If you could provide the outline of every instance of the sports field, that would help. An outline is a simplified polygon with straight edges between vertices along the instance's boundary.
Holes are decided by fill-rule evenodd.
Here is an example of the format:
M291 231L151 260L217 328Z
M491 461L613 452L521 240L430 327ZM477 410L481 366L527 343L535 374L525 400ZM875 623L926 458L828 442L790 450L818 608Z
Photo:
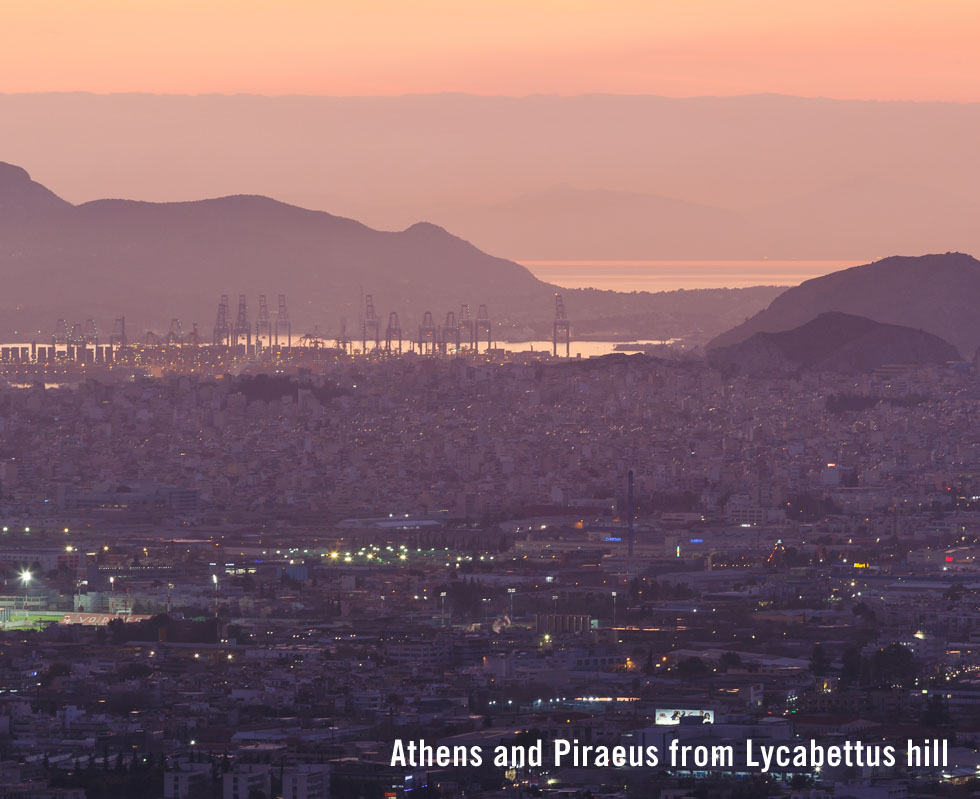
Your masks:
M58 611L28 611L26 619L23 611L12 611L10 621L2 625L4 629L42 629L52 622L57 622L64 616L64 612Z

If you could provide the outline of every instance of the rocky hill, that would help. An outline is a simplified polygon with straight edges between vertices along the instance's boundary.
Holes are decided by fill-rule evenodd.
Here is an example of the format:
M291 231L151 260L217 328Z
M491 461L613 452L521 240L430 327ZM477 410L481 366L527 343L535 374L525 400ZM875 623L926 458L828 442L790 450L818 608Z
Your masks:
M778 333L759 332L736 344L714 348L708 353L711 363L726 372L755 375L810 371L824 371L848 373L867 373L884 364L927 364L958 360L960 355L954 346L935 335L911 328L877 322L867 318L838 312L827 312L799 327Z
M791 330L826 312L836 311L866 317L874 321L924 330L950 342L966 357L971 357L980 343L980 315L975 311L980 305L980 261L963 253L946 253L913 257L896 256L811 279L782 293L764 310L710 342L709 349L729 346L745 340L757 333Z

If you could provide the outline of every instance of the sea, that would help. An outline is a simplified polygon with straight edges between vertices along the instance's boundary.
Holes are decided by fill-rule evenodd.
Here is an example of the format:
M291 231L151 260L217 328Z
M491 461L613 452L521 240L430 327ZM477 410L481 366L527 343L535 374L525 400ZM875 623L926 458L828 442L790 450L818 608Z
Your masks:
M621 291L668 291L681 289L738 288L753 286L792 286L812 278L873 260L860 258L852 260L788 260L782 259L736 260L526 260L519 261L541 280L566 288L590 288ZM624 347L613 341L582 341L573 339L570 356L583 358L623 351ZM533 351L552 352L552 341L499 342L494 345L510 352ZM655 351L658 345L676 343L645 340L631 343L636 346L632 351Z
M519 262L541 280L566 288L590 288L621 291L668 291L680 289L739 288L764 285L793 286L809 279L868 262L873 259L860 258L852 260L691 260L687 261L655 260L524 260Z
M586 358L620 352L631 354L642 351L655 352L665 345L675 344L679 339L670 339L665 342L648 340L631 341L625 342L576 340L573 335L569 349L569 355L573 358ZM494 346L507 352L515 353L522 352L545 352L549 354L553 352L553 342L549 340L538 340L535 341L511 342L507 341L495 342ZM565 344L559 344L558 355L565 357Z

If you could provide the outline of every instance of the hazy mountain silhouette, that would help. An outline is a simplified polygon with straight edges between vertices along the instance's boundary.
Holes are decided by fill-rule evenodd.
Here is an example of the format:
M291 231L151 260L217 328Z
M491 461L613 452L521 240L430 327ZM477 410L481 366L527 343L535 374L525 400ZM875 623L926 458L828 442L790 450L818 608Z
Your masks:
M838 312L827 312L794 329L776 333L759 332L740 342L729 346L711 348L709 355L710 362L729 373L758 374L804 371L829 371L849 373L867 373L884 364L919 364L942 363L961 358L956 348L938 336L908 327L880 323L864 317Z
M731 241L742 233L746 222L742 215L733 211L655 194L597 189L588 190L559 184L542 191L530 192L506 201L482 204L441 203L423 207L407 206L383 210L388 219L410 220L420 213L471 240L493 241L493 249L530 260L564 257L574 259L633 259L640 253L653 253L656 258L667 251L668 257L676 257L685 251L678 244L685 241L688 250L707 240L717 243Z
M418 223L398 232L378 231L352 220L251 195L162 204L122 200L97 200L73 207L33 181L21 168L0 164L0 260L6 296L18 308L8 310L6 321L48 332L55 316L96 317L102 324L123 313L140 325L164 327L172 316L199 322L202 334L210 335L218 294L247 294L254 320L257 295L265 292L274 306L276 294L286 293L296 330L305 332L316 324L335 332L344 316L352 329L360 322L363 295L373 293L379 316L397 310L407 335L427 309L441 322L447 310L459 311L461 303L486 303L495 319L521 326L553 319L555 287L536 279L525 267L485 253L434 224ZM679 324L717 331L760 308L779 292L774 288L752 290L632 294L590 290L564 291L573 321L600 320L598 332L615 330L623 318L628 331L671 332Z
M980 104L845 101L768 95L721 98L672 98L616 95L489 97L453 94L394 97L306 97L29 94L0 96L0 153L75 203L107 196L169 201L254 192L357 219L379 229L400 229L422 219L445 226L483 250L513 259L827 259L867 261L896 252L980 251L980 160L975 157Z
M838 311L861 316L880 322L922 329L950 342L963 354L971 357L980 343L980 319L975 310L980 302L980 261L961 252L913 257L895 256L809 280L782 293L764 310L710 342L709 348L725 347L745 340L756 333L790 330L827 311Z
M15 165L0 162L0 225L8 225L13 222L20 223L38 215L57 215L73 207L45 187L33 181L27 171Z

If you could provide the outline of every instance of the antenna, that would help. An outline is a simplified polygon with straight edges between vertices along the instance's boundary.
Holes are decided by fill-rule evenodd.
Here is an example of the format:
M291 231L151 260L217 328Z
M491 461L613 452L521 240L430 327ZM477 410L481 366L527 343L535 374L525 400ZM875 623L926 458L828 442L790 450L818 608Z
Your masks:
M365 314L362 323L362 353L367 353L367 343L369 339L373 339L374 343L374 349L380 349L380 325L374 308L373 295L369 294L365 296Z
M56 322L53 337L53 343L56 345L68 345L69 330L65 319L58 319Z
M460 345L460 336L459 325L454 312L451 310L447 312L445 323L441 332L441 346L442 354L446 355L448 351L450 341L452 341L456 351L458 352Z
M229 310L229 296L223 293L220 297L213 334L213 344L216 346L230 346L231 340L231 333L230 324L228 316Z
M557 357L558 348L560 343L564 343L566 351L566 358L570 357L570 326L564 305L561 293L555 293L555 317L553 327L553 356Z
M125 324L125 316L115 318L110 338L110 347L116 346L123 347L127 347L127 342Z
M278 307L274 329L274 333L275 345L278 347L280 343L280 334L285 331L286 343L286 347L291 347L291 325L286 304L286 299L283 293L278 296Z
M166 339L167 346L182 346L183 339L182 327L179 318L173 318L171 321L169 330Z
M238 303L238 309L233 334L233 345L237 347L241 345L242 339L244 339L245 350L246 354L251 348L251 327L247 315L246 295L240 293Z
M268 308L266 295L262 293L259 297L259 307L255 330L255 340L256 350L271 346L272 342L272 323Z
M388 323L385 336L385 346L386 352L391 353L392 349L392 343L393 339L397 338L398 344L398 353L402 354L402 333L397 312L393 311L389 315Z
M437 353L438 335L438 331L431 311L425 311L422 322L419 327L418 341L420 354L434 355Z
M86 320L84 327L82 336L84 345L91 344L97 347L98 345L98 332L95 320L90 318Z
M461 347L464 343L472 350L476 344L476 327L472 317L469 304L464 303L461 307L458 323L459 330L458 337Z
M340 323L340 332L337 341L338 348L345 352L346 354L350 354L353 344L349 331L346 317L342 317Z
M479 351L479 344L481 333L486 333L487 351L492 350L492 324L488 315L487 306L481 303L478 308L475 324L474 338L476 345L476 350Z

